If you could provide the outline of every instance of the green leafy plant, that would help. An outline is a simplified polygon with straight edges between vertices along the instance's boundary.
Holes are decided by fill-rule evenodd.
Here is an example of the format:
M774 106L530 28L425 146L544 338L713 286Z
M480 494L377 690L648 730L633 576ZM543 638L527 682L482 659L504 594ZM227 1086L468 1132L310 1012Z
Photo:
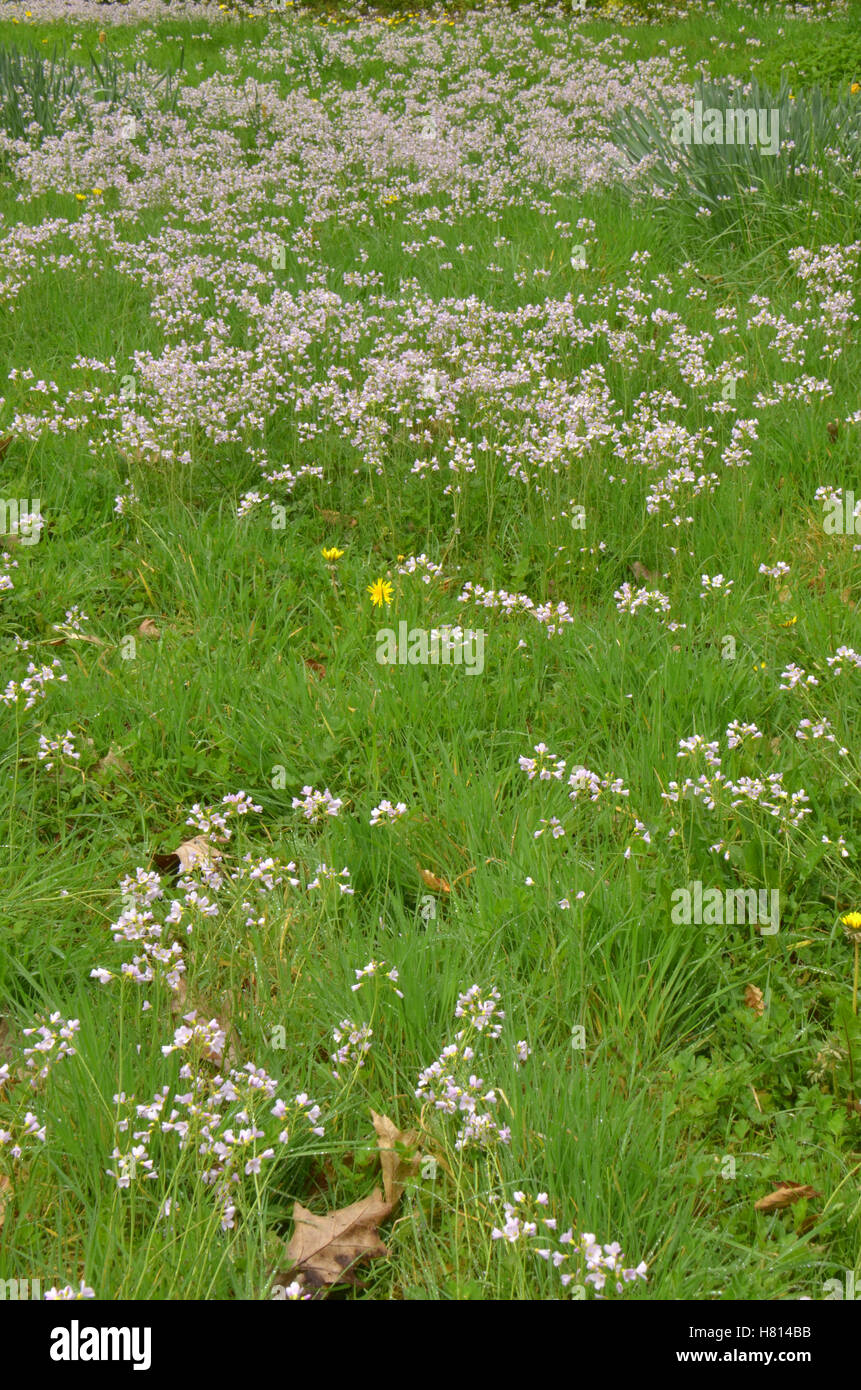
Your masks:
M0 50L0 129L13 139L55 135L71 122L88 124L89 117L84 97L106 101L111 109L122 108L139 117L144 113L138 93L148 84L164 110L175 110L178 94L177 77L183 66L184 50L180 54L179 63L173 72L156 73L142 61L127 69L114 54L90 55L89 69L72 62L55 48L49 56L32 47L26 52L13 47Z
M833 96L845 95L854 82L861 80L861 25L833 25L826 29L810 25L811 32L802 36L794 35L773 46L758 66L757 76L764 84L777 86L784 80L791 84L790 90L797 94L802 87L817 86Z
M618 118L612 135L615 143L631 162L641 166L643 186L659 189L672 203L674 218L681 207L692 217L712 217L711 229L750 224L757 214L783 208L797 210L812 190L824 184L849 187L854 179L861 122L861 104L853 94L835 102L818 88L794 95L785 79L775 93L755 80L746 84L730 78L717 82L696 81L686 112L693 113L695 101L701 103L703 113L718 111L722 121L728 111L767 112L778 143L776 153L758 142L680 143L679 109L657 99L648 111L629 108Z
M45 135L56 133L62 112L79 101L81 89L81 73L54 53L49 57L40 53L34 48L27 53L11 48L0 49L0 128L14 139L22 139L35 121Z

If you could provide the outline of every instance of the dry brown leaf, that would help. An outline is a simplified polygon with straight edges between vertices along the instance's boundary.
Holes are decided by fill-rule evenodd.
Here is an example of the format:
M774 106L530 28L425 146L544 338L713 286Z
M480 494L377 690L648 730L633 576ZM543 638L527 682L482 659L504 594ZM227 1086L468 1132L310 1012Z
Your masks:
M417 1130L400 1131L390 1119L371 1110L372 1121L377 1135L385 1198L392 1209L397 1205L404 1189L403 1179L418 1173L420 1160L417 1152L408 1157L398 1152L394 1145L399 1144L409 1150L416 1148Z
M221 858L221 853L203 834L182 843L175 852L180 862L180 866L183 872L188 872L197 864L201 864L207 867L214 867Z
M352 1267L360 1260L388 1255L388 1251L378 1234L378 1226L391 1213L391 1206L383 1197L378 1187L371 1195L342 1209L318 1217L296 1201L293 1208L294 1231L287 1248L287 1255L291 1263L289 1269L281 1272L278 1282L300 1271L310 1284L318 1287L357 1282Z
M143 636L155 639L160 638L160 631L152 619L147 618L143 620L138 629L138 633Z
M315 659L311 658L304 658L304 664L315 674L321 679L325 677L326 673L326 666Z
M450 885L444 878L438 877L430 870L419 868L419 873L426 886L438 892L450 893Z
M177 1017L188 1011L186 1004L187 996L187 987L185 976L180 976L178 982L177 988L171 992L170 1007L170 1012L172 1016Z
M790 1182L781 1182L771 1193L754 1204L755 1209L764 1212L785 1208L804 1198L810 1198L820 1195L813 1187Z
M221 853L203 834L182 843L175 852L164 854L153 854L153 861L157 869L164 871L188 872L196 865L200 864L212 868L221 860Z
M14 436L10 435L0 439L0 460L4 456L8 448L12 441Z
M745 1005L759 1015L762 1015L764 1011L764 998L763 993L759 988L752 984L748 984L745 990Z
M328 525L335 526L343 524L351 528L356 527L358 523L356 518L333 510L317 507L316 509Z
M839 420L828 421L826 428L829 436L832 442L836 441L839 429Z
M631 566L631 570L635 578L641 582L656 583L658 579L658 575L650 571L640 561L634 561Z
M5 1210L7 1201L11 1199L13 1192L11 1181L7 1176L0 1174L0 1228L1 1230L5 1219Z
M93 769L93 775L101 775L113 771L117 772L129 777L133 776L133 771L130 765L121 754L116 751L112 746L106 755L97 762Z

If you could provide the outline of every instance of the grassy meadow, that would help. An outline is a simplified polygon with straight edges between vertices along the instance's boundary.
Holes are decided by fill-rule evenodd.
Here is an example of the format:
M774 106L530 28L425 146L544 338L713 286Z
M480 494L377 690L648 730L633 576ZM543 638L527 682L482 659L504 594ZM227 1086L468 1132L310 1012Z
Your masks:
M858 680L861 666L858 345L861 24L855 6L606 4L427 9L2 0L0 21L0 831L0 1279L40 1281L41 1296L169 1300L820 1299L861 1269L861 1090ZM780 115L780 150L671 143L668 120L699 97L722 110L741 98Z

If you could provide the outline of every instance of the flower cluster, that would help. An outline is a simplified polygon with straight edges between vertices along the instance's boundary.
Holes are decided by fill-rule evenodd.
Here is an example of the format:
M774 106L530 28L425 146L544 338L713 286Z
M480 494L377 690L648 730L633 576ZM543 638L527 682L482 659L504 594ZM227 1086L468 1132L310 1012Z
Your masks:
M302 788L302 797L294 797L292 801L292 808L301 810L305 819L313 823L318 823L327 817L337 817L344 803L341 799L333 797L328 788L321 792L314 789L309 785Z
M454 1017L466 1019L465 1025L455 1036L455 1041L444 1048L439 1058L420 1074L415 1094L418 1099L432 1103L437 1110L448 1115L460 1114L465 1117L455 1140L455 1149L462 1150L473 1144L483 1149L499 1142L510 1143L511 1129L497 1122L489 1110L499 1102L496 1091L485 1083L472 1069L478 1043L482 1038L499 1039L505 1014L499 1007L500 995L494 987L484 998L479 985L474 985L458 997Z
M128 1146L112 1150L116 1168L106 1170L123 1189L140 1179L151 1180L158 1176L149 1149L155 1134L174 1135L180 1151L200 1166L199 1179L212 1189L223 1230L233 1229L244 1178L260 1176L263 1164L276 1158L276 1144L283 1148L292 1142L296 1122L318 1137L324 1136L320 1108L303 1092L290 1103L276 1097L277 1084L265 1070L249 1062L226 1073L205 1074L202 1069L210 1059L219 1055L212 1047L223 1046L223 1035L216 1021L201 1025L192 1013L163 1052L179 1051L189 1058L180 1068L179 1077L186 1089L164 1085L148 1103L136 1104L133 1096L116 1095L118 1133L130 1136Z
M60 738L52 741L44 735L40 734L38 740L39 745L36 758L44 762L46 770L53 770L54 766L53 758L58 755L74 760L80 760L80 753L74 748L74 734L69 730Z
M465 603L471 601L486 609L496 609L507 615L524 612L529 614L546 628L549 636L559 635L565 626L573 625L574 619L564 601L537 604L525 594L513 594L503 590L487 590L467 580L457 602Z
M625 582L614 594L617 609L620 613L634 615L641 609L661 613L670 612L671 604L667 596L658 590L650 590L645 587L640 587L635 590L629 582Z
M558 1218L544 1214L549 1210L549 1199L547 1193L540 1193L532 1200L523 1191L514 1191L512 1202L503 1202L505 1220L502 1227L494 1227L491 1233L493 1240L504 1241L510 1245L523 1244L536 1256L546 1261L559 1271L560 1283L571 1294L584 1298L590 1286L596 1297L604 1297L612 1291L620 1295L628 1284L647 1280L647 1265L642 1261L634 1267L626 1267L621 1246L616 1242L600 1245L592 1233L577 1234L571 1227L557 1236Z
M566 768L565 760L556 758L548 749L544 742L534 746L534 751L539 757L531 758L521 755L518 760L519 767L527 773L527 777L532 780L537 776L540 781L561 780Z
M397 997L403 998L402 992L396 987L399 976L398 970L394 967L386 969L387 962L372 959L365 967L355 970L356 982L350 987L353 992L359 991L368 980L378 977L388 980L391 984Z
M571 801L576 803L582 796L587 796L590 801L597 802L603 794L607 793L629 798L630 792L620 778L601 778L583 766L578 766L572 772L568 780L570 788L569 797Z
M77 1291L70 1284L61 1288L53 1287L45 1293L44 1298L47 1301L63 1300L68 1301L94 1299L95 1295L93 1288L87 1286L85 1280L81 1280Z
M783 772L772 772L758 778L743 775L733 782L723 771L718 741L706 742L699 734L680 741L678 757L702 757L707 770L696 778L687 778L682 784L672 779L662 797L667 803L678 803L686 799L700 800L711 813L719 810L726 815L741 807L759 807L778 820L778 833L782 834L799 827L804 819L812 813L806 803L810 800L803 787L792 793L783 786ZM755 726L742 726L736 720L727 728L727 739L730 749L735 749L742 743L745 733L754 740L759 733Z
M50 665L36 666L33 662L28 663L26 677L19 682L9 680L4 690L0 691L0 702L9 705L17 704L25 696L23 707L25 711L31 709L37 702L46 698L48 684L53 681L68 682L68 675L63 672L59 658L54 658Z
M333 1031L333 1038L338 1047L331 1055L330 1059L333 1064L333 1076L340 1080L339 1068L350 1067L361 1068L370 1049L373 1031L369 1025L356 1023L346 1017Z
M70 1044L80 1029L80 1022L76 1019L64 1021L59 1012L53 1012L44 1022L35 1024L31 1027L23 1029L24 1035L29 1037L38 1034L40 1040L31 1047L23 1049L23 1054L27 1059L27 1066L31 1068L40 1067L36 1075L31 1078L31 1086L35 1088L39 1082L47 1078L54 1065L64 1057L75 1055L75 1048Z
M732 590L734 581L727 579L720 573L712 577L704 573L701 576L701 589L700 598L704 598L710 595L729 596Z
M388 800L382 800L380 804L372 809L369 823L372 827L377 825L395 822L407 813L407 807L405 803L400 802L394 805Z
M217 838L224 842L231 838L232 832L227 823L230 818L245 816L250 813L260 813L262 809L261 805L256 805L243 790L237 793L225 795L218 807L202 808L197 802L193 806L185 824L193 827L208 838Z
M350 875L350 870L346 867L339 871L323 863L316 865L315 877L306 884L307 892L321 887L323 883L336 883L341 894L353 895L355 891L349 883Z

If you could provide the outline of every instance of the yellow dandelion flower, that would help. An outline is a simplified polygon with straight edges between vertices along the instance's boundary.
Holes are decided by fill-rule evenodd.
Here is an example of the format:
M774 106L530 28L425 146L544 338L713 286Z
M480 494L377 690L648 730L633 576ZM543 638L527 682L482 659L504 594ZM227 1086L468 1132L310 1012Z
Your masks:
M99 187L93 187L92 190L93 194L101 196L103 193L103 189Z
M851 94L855 94L861 90L861 85L857 82L852 82L850 89Z
M393 588L392 583L381 578L375 581L367 587L367 591L374 606L390 605L393 597Z
M77 193L75 196L77 201L85 201L87 196L81 193Z
M842 924L856 930L861 928L861 912L853 911L842 916L841 919Z
M324 559L328 561L333 561L343 557L344 551L334 546L330 548L323 548L321 552Z

